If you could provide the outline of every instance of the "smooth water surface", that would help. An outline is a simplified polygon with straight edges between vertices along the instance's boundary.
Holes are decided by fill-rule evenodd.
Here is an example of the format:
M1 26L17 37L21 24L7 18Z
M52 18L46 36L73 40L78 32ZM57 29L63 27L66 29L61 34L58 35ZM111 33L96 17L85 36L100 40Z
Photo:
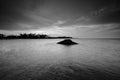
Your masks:
M31 39L27 39L25 40L0 40L0 80L120 80L120 40L86 40L74 39L72 40L80 44L74 45L68 46L57 44L55 44L63 39L35 39L37 40Z

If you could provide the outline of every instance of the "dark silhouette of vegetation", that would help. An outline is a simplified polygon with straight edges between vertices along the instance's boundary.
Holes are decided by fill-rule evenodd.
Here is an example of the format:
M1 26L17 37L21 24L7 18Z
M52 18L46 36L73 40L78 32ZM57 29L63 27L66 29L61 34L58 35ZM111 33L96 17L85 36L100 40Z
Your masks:
M51 37L45 34L38 34L32 33L26 34L28 33L22 33L24 34L14 35L10 35L0 34L0 39L51 39L64 38L73 38L71 37L62 36L60 37Z

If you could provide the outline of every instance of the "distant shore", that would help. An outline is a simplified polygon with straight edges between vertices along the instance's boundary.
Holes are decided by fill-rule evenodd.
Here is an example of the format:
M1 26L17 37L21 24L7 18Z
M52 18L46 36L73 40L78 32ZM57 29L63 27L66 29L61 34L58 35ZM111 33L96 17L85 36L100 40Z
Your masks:
M54 37L44 34L37 34L29 33L31 34L22 33L24 34L14 35L10 35L0 34L0 40L13 39L60 39L71 38L73 37L62 36Z

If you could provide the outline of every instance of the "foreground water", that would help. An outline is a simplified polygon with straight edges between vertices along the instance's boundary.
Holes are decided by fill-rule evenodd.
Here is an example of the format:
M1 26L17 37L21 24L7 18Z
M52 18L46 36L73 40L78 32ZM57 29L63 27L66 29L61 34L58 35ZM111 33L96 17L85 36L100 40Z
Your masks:
M0 80L120 80L120 40L82 40L76 39L72 40L80 43L77 45L68 46L57 44L56 43L62 40L56 39L41 39L39 40L0 40Z

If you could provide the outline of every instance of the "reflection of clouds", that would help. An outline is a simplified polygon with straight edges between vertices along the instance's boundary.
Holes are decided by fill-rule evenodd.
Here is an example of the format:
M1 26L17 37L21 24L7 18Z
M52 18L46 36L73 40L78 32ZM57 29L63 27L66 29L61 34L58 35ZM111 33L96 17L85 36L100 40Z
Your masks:
M2 44L4 44L4 48L0 48L0 72L2 75L5 70L6 74L5 79L9 79L12 80L15 78L14 77L19 80L20 79L28 79L32 78L33 79L37 77L38 80L38 78L40 79L44 77L48 79L58 79L59 75L61 80L62 79L66 77L68 79L70 79L72 74L75 78L74 77L71 79L80 78L82 74L85 78L85 80L90 80L88 79L90 78L86 79L86 76L94 77L95 74L95 78L97 73L100 76L106 74L106 73L112 76L112 75L116 77L116 75L119 76L119 71L120 65L119 60L120 62L119 53L119 49L120 45L118 44L119 42L110 41L104 40L106 41L96 40L84 40L72 39L79 43L79 45L71 46L69 47L61 45L56 44L59 40L58 38L57 40L51 39L47 39L43 40L20 40L23 42L18 41L18 40L15 42L9 41L9 44L5 42ZM19 48L19 51L16 51L16 47ZM12 47L14 42L16 46ZM115 52L115 50L118 50L118 52ZM2 56L1 53L4 53Z
M13 49L2 48L4 49L0 49L1 53L8 53L12 51L14 51L14 49L12 50Z
M4 53L15 52L19 51L19 49L17 48L13 48L3 47L5 48L0 48L0 51Z
M4 48L0 48L0 61L2 58L2 60L14 63L20 64L27 63L25 64L30 63L30 65L37 64L47 63L51 64L56 63L61 63L67 62L65 63L73 62L82 64L82 66L86 65L87 66L107 67L108 67L112 65L119 66L118 62L119 60L118 54L119 56L119 54L114 51L117 50L118 50L120 46L119 46L118 42L117 44L113 44L115 43L111 41L110 42L93 40L77 40L75 41L79 43L79 45L67 46L55 44L60 40L55 40L51 39L53 40L25 40L21 42L19 41L14 43L17 45L15 47L11 46L14 42L9 42L9 44L7 42L7 45L4 45ZM116 62L117 63L112 63L112 61ZM8 44L9 46L10 47L6 47ZM5 42L4 44L6 44Z
M9 61L17 59L20 57L20 54L17 53L15 49L2 49L0 52L0 58L4 59L5 61L9 60Z

